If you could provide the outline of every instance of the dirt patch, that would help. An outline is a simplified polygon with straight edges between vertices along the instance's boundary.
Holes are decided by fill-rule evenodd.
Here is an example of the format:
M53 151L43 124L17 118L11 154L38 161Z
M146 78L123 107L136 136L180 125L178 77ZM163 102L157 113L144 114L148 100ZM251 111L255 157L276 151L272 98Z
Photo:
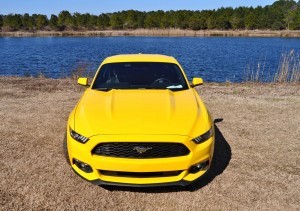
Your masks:
M189 188L178 187L141 189L133 188L120 188L114 189L95 186L78 177L67 164L63 156L62 142L69 113L75 105L82 93L82 88L78 88L75 81L68 79L48 79L0 77L0 116L1 120L0 129L1 138L0 157L0 210L20 209L103 210L191 210L208 209L212 210L237 209L300 210L300 155L300 128L300 85L257 84L253 83L243 84L207 84L197 89L207 105L214 118L223 118L223 122L217 123L217 138L216 155L212 169L207 176Z

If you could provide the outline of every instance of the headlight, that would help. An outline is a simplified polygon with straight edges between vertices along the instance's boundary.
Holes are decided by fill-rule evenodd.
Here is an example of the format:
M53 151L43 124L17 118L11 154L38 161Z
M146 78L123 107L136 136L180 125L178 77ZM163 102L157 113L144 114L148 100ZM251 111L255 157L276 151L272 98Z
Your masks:
M89 139L86 137L80 134L79 134L70 128L70 136L77 141L81 143L86 143Z
M199 144L207 140L212 137L213 133L213 128L211 127L208 131L201 135L193 139L193 143L194 142L197 144Z

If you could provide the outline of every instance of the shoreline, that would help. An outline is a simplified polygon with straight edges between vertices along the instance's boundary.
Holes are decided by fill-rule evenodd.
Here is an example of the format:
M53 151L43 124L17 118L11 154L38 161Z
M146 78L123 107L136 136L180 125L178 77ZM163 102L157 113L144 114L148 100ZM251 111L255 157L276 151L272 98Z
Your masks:
M257 85L262 86L272 86L270 87L277 86L293 86L300 87L300 82L271 82L251 81L242 81L238 82L228 81L221 82L209 81L204 81L204 84L210 85L223 86L233 85L240 86L253 86ZM70 83L76 86L78 85L77 83L77 79L71 76L58 78L46 77L42 75L40 76L27 76L7 75L1 75L0 73L0 80L4 80L13 81L11 80L20 81L34 81L32 80L41 81L46 81L50 83L56 82L60 82L62 81ZM90 81L93 78L89 78Z
M129 36L147 36L178 37L296 37L300 37L300 30L280 30L276 31L272 30L201 30L195 31L191 30L171 29L137 29L135 30L106 30L84 31L36 31L32 32L26 31L4 32L0 32L0 37L106 37Z

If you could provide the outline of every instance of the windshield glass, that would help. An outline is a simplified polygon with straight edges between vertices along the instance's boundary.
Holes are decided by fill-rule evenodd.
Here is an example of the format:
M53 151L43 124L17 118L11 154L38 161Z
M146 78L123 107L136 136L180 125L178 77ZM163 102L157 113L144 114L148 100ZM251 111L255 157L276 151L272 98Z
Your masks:
M97 75L93 85L92 89L102 90L119 89L169 89L174 91L178 91L188 89L188 86L184 77L179 67L175 64L170 63L148 62L129 62L124 63L111 63L103 65Z

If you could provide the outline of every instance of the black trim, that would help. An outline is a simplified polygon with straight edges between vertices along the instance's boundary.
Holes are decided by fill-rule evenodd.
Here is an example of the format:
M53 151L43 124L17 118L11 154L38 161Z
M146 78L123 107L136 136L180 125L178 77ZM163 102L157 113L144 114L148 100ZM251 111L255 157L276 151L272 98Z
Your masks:
M190 184L191 182L186 181L182 180L177 182L161 183L151 184L132 184L124 183L108 182L98 179L97 180L89 181L92 183L96 185L105 185L114 186L131 187L155 187L172 186L186 186Z
M131 187L156 187L173 186L186 186L196 181L198 178L196 180L192 181L187 181L183 180L175 182L164 183L146 184L133 184L125 183L109 182L98 179L94 180L88 180L82 176L72 168L72 170L79 176L83 179L90 182L91 183L95 185L99 185L100 186L104 185L111 186ZM205 171L205 173L204 176L206 173Z
M172 171L154 172L131 172L115 171L103 170L99 170L99 171L102 175L111 176L125 177L138 178L145 178L162 177L167 177L176 176L180 175L183 171L182 170Z

